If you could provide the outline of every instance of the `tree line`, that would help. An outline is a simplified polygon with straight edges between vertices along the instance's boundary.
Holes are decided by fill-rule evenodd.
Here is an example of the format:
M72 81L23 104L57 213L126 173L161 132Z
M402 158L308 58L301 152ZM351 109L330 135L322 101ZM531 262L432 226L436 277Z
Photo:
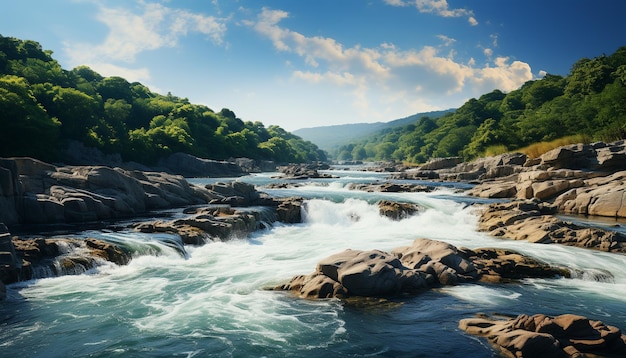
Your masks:
M626 47L621 47L612 55L581 59L574 64L567 76L546 74L542 79L529 81L517 90L506 93L495 90L476 99L470 99L454 112L438 118L422 117L412 124L399 128L386 129L361 140L340 146L330 154L340 160L393 160L414 163L423 163L434 157L459 156L468 161L479 156L497 154L522 148L534 143L553 140L567 136L578 135L589 140L613 141L626 138Z
M278 126L265 127L261 122L242 121L234 112L225 108L217 113L206 106L190 103L188 99L175 96L170 93L164 95L153 92L139 82L131 83L120 77L104 77L86 66L80 66L70 70L63 69L48 50L43 50L38 42L0 36L0 156L29 156L50 161L62 161L64 149L70 141L78 141L89 147L95 147L106 153L119 153L125 161L153 164L166 155L176 152L183 152L207 159L226 159L232 157L273 160L279 163L325 161L327 155L314 144L288 132Z

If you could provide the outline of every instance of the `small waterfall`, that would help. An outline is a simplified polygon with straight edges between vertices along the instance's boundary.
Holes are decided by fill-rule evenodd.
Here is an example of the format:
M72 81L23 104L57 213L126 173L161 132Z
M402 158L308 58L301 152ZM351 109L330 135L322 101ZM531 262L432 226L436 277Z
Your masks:
M588 269L590 268L582 270L580 269L570 269L571 274L571 278L578 279L586 281L600 282L607 283L615 283L615 278L613 274L607 270L601 269Z

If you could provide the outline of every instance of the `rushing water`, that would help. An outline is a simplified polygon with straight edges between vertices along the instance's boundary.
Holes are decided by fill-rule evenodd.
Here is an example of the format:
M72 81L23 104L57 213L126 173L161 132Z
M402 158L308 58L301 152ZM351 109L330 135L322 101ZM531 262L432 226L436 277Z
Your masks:
M476 231L476 216L470 204L474 201L446 187L431 193L371 193L351 191L344 187L350 182L366 183L382 180L384 175L345 171L338 180L313 181L296 188L266 190L274 196L298 195L307 198L303 225L278 225L244 238L197 247L181 247L178 237L162 234L154 236L128 232L88 231L80 235L96 237L130 247L135 252L133 260L127 266L105 265L83 275L42 279L9 285L7 301L0 303L0 357L270 357L349 357L366 356L399 357L492 357L496 354L486 342L466 334L457 328L459 320L480 313L530 314L541 313L552 315L574 313L626 328L626 257L568 247L498 240ZM320 259L348 248L389 250L395 247L409 244L417 237L432 238L467 247L508 247L555 264L566 265L581 272L576 279L534 279L512 284L492 285L469 284L435 290L411 298L398 300L396 305L364 308L345 305L336 300L309 301L296 298L286 293L263 290L287 280L294 275L311 273ZM429 208L421 214L395 223L380 216L374 203L383 198L418 203ZM258 175L239 179L260 185L275 181L268 175ZM608 272L614 276L597 282L600 274Z

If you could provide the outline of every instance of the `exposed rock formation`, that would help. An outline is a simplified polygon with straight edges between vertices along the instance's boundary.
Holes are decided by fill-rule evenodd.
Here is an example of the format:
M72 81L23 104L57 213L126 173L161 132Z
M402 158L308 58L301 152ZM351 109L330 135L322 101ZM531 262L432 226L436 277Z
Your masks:
M279 167L278 170L283 174L282 178L287 179L295 180L316 179L325 179L338 178L330 174L323 173L319 173L318 170L326 170L330 169L330 165L319 163L313 163L309 164L299 164Z
M207 188L214 197L212 204L220 204L203 207L192 207L185 210L186 217L173 220L160 220L140 223L133 226L136 230L146 233L160 232L176 234L180 236L185 244L200 245L213 241L226 241L235 237L247 236L248 234L276 221L287 223L300 223L303 198L271 198L264 193L257 192L252 185L239 182L208 184ZM247 209L251 206L255 207Z
M542 277L569 276L569 271L563 268L556 268L510 250L490 249L471 250L467 249L458 249L454 246L443 242L426 239L416 239L411 246L396 248L390 253L374 250L370 251L348 250L331 256L319 262L313 274L296 276L288 282L273 289L289 291L300 297L310 299L335 297L344 298L352 296L382 297L416 293L434 287L482 280L492 282L500 282L528 277Z
M499 320L487 317L464 319L460 321L459 328L470 334L485 337L497 349L506 356L515 358L548 357L621 357L626 356L626 337L619 328L606 325L600 321L593 321L581 316L569 314L552 317L541 314L531 316L520 315L512 319Z
M379 211L382 216L385 216L397 221L409 217L418 213L425 209L421 206L416 204L408 203L401 203L388 200L382 200L377 203L379 207Z
M182 177L164 173L132 171L102 166L68 167L58 167L30 158L0 159L0 216L0 220L8 225L35 223L49 223L82 222L127 217L144 213L150 210L160 209L205 203L212 198L209 192L201 188L191 185Z
M348 185L348 189L354 190L358 190L370 192L391 192L395 193L400 192L431 192L436 189L434 186L430 186L417 184L400 184L388 182L383 183L367 184L360 184L352 183Z
M497 237L503 237L516 240L524 240L535 243L554 243L611 252L626 252L626 236L617 232L594 228L580 226L573 223L561 220L551 214L554 209L536 201L519 201L489 204L483 210L479 222L479 229Z
M9 283L36 278L74 274L80 274L95 267L103 260L122 265L127 264L131 259L130 253L117 246L98 239L90 238L85 239L65 238L44 239L46 238L24 239L13 237L10 242L13 262L9 264L4 263L0 268L0 282ZM3 244L7 243L3 239Z
M165 171L169 173L186 177L236 177L246 174L238 164L234 162L210 160L196 157L192 155L184 153L174 153L160 160L157 166Z
M250 233L261 228L261 222L258 212L244 212L238 211L230 207L203 207L205 208L191 209L185 212L190 215L184 218L167 221L163 221L159 220L150 222L146 222L134 225L135 230L146 233L167 233L176 234L180 236L184 244L197 245L203 245L212 241L226 241L235 237L247 236Z

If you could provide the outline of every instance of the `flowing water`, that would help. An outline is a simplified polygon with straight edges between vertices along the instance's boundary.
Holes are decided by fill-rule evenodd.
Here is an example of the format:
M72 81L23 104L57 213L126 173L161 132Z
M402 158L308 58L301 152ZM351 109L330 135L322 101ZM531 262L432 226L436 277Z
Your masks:
M78 235L96 237L123 245L134 250L133 260L126 266L107 264L81 275L39 279L8 286L8 299L0 304L0 357L320 357L494 357L496 353L485 341L465 334L457 328L459 320L479 313L530 314L579 314L622 328L626 328L626 256L553 245L544 245L495 239L475 230L477 217L471 204L478 200L465 197L448 186L431 193L371 193L346 190L349 182L368 183L384 179L383 174L344 171L339 179L307 182L297 188L265 190L275 196L299 195L307 198L303 224L278 225L243 238L197 247L181 247L179 238L171 235L151 235L120 231L86 231ZM468 284L434 290L384 306L367 308L345 305L336 300L309 301L296 298L286 293L263 290L287 280L294 275L311 273L320 259L348 248L389 250L410 243L418 237L442 240L458 246L511 248L554 264L567 265L579 273L575 279L533 279L511 284L491 285ZM375 202L383 198L421 204L428 209L418 215L396 223L380 216ZM260 185L276 181L265 174L238 179ZM199 185L213 180L195 180Z

